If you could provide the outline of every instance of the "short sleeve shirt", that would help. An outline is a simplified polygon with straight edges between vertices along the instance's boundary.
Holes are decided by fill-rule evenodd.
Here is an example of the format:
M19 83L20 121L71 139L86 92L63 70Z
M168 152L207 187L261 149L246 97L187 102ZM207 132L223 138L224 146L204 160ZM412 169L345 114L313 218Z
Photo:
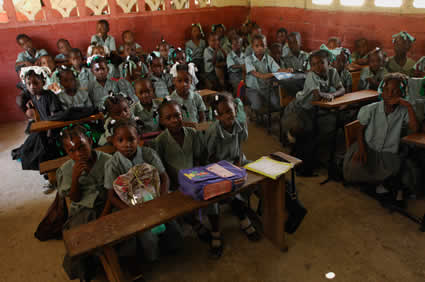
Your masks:
M214 54L215 50L213 48L209 47L204 50L204 67L205 73L210 73L215 71L215 66L214 66L212 61ZM225 61L225 59L224 54L220 51L218 51L216 57L216 62Z
M230 68L234 65L244 65L245 63L245 55L242 51L239 56L232 50L227 56L226 62L227 66L229 72L238 73L243 72L241 71L243 70L239 69Z
M301 50L297 57L290 50L287 55L288 56L283 57L283 61L285 68L292 68L295 70L301 71L305 71L307 68L309 56L309 54Z
M88 107L92 106L92 103L89 97L88 92L86 88L79 88L74 96L72 96L68 95L63 89L58 95L58 97L64 109L66 110L73 107Z
M172 79L171 75L168 73L163 73L161 77L158 77L152 74L149 77L152 82L156 98L163 98L169 95L169 88L173 87Z
M104 87L97 80L89 81L89 85L88 89L89 93L89 96L94 106L99 110L103 110L104 108L104 103L108 96L110 91L117 92L119 92L119 88L117 82L109 79L107 79Z
M107 35L106 39L104 41L100 36L96 35L93 35L91 39L91 44L94 43L96 43L96 45L105 46L110 50L108 51L116 51L116 46L114 37L110 36L112 35Z
M140 101L134 105L133 112L134 116L142 121L144 125L144 127L143 131L146 132L151 132L159 130L159 117L155 116L155 113L157 110L155 103L153 105L150 111L146 108L144 108Z
M31 62L33 64L41 57L49 54L47 52L45 49L39 49L41 50L36 50L35 55L33 56L27 51L26 51L19 53L17 58L16 63L27 61Z
M198 123L199 121L199 112L204 111L206 111L206 107L203 101L201 96L197 93L191 90L189 90L188 98L184 99L179 96L177 92L175 90L170 96L170 98L175 101L182 106L184 106L182 109L183 121L188 122L193 122Z
M346 90L350 88L352 88L352 76L350 72L346 69L345 69L341 72L340 77L341 81L343 85Z
M186 52L190 52L187 50L191 50L192 52L191 57L192 55L192 59L202 59L204 54L204 50L207 46L205 40L201 39L199 45L197 45L191 40L186 42L185 46L186 50Z
M245 64L247 76L246 79L246 83L249 88L258 89L256 90L267 89L268 85L267 81L262 79L257 78L251 74L252 70L263 74L277 72L279 69L279 65L275 62L273 58L265 53L260 61L253 53L252 55L245 57Z

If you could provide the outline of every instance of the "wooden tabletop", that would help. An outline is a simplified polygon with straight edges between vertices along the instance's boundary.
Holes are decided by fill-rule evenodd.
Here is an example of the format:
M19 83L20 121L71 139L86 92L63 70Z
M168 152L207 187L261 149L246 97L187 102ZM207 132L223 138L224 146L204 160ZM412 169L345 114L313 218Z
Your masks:
M322 101L313 101L312 104L321 108L328 108L326 109L337 108L345 105L349 105L361 102L368 101L372 101L377 99L379 95L378 95L377 91L371 90L363 90L361 91L360 91L349 93L334 99L334 100L330 102Z
M416 133L404 137L402 138L402 142L405 143L415 145L419 147L425 148L425 133Z
M369 65L360 65L353 63L349 65L348 65L347 69L351 72L360 71L364 68L368 66Z
M99 120L104 118L104 117L102 113L98 113L98 114L87 117L79 120L69 121L40 121L32 123L30 131L35 132L46 131L50 129L61 128L65 127L71 124L82 123L90 121Z
M197 91L201 97L204 97L205 96L217 94L218 92L213 90L207 89L201 89L203 90L199 90Z
M204 131L208 129L213 122L211 121L203 121L205 122L198 123L196 126L196 130L199 131Z

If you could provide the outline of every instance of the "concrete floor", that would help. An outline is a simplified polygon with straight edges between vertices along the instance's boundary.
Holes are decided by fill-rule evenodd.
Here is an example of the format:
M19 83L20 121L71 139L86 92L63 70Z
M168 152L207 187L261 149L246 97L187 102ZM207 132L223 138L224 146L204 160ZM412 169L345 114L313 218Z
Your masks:
M209 260L207 254L207 246L192 237L186 238L183 252L177 255L163 258L161 262L147 266L142 270L147 280L152 282L169 281L245 281L295 282L312 281L327 281L325 274L332 271L337 275L332 281L360 282L387 282L392 281L421 282L425 281L425 233L419 232L418 226L407 219L395 213L391 214L376 202L354 188L346 189L341 184L332 182L323 186L317 184L325 178L326 171L321 171L320 176L315 178L297 178L297 185L301 199L310 212L296 234L288 237L289 252L282 253L275 249L271 243L265 239L257 243L250 243L240 231L235 218L225 212L223 228L225 250L222 258L217 261ZM12 124L0 124L0 160L2 188L0 190L0 227L2 239L0 243L0 281L16 282L29 281L51 282L68 281L61 265L65 249L62 241L40 242L32 235L53 199L55 195L43 195L40 188L41 178L37 172L21 171L19 163L10 159L10 150L23 142L25 123ZM276 138L266 134L264 130L250 125L250 137L244 149L249 159L253 159L268 153L282 149ZM419 212L425 210L425 201L412 202L411 207ZM99 281L104 281L103 275L99 275Z

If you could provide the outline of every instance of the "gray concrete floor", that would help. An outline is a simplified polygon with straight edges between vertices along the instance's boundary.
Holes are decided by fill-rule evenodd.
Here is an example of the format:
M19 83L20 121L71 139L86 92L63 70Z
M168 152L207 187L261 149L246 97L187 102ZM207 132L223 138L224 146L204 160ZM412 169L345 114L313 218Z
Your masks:
M257 243L250 243L239 229L237 220L226 211L223 216L223 234L225 242L223 257L217 261L210 260L207 255L207 245L200 243L193 235L186 238L183 251L179 254L163 258L159 263L142 267L146 279L153 282L166 281L271 281L293 282L310 281L327 281L325 274L333 271L336 275L333 281L357 282L362 281L392 281L421 282L425 281L425 233L419 232L417 225L396 213L391 214L376 202L354 188L345 188L339 183L332 182L323 186L318 185L327 175L324 169L317 178L296 178L301 200L310 211L296 234L288 237L289 249L288 253L280 253L266 238ZM0 164L1 168L0 211L1 248L0 257L0 281L41 281L68 281L61 265L65 249L62 241L40 242L32 235L53 199L55 195L43 195L40 188L41 178L37 172L21 171L19 163L11 160L10 150L23 142L25 123L13 123L0 125ZM250 139L243 147L249 159L254 159L268 153L283 150L276 137L267 135L264 129L250 125ZM425 210L425 202L417 200L409 206L419 214ZM104 281L103 275L99 275L99 281Z

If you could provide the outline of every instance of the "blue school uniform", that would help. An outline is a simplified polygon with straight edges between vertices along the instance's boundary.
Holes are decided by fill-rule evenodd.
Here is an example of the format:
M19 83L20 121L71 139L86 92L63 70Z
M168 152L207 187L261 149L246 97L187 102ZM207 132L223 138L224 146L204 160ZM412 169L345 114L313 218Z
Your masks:
M17 58L16 63L27 61L31 62L33 64L41 57L49 54L48 53L45 49L39 49L41 50L36 50L35 54L33 57L28 51L24 51L18 54Z

